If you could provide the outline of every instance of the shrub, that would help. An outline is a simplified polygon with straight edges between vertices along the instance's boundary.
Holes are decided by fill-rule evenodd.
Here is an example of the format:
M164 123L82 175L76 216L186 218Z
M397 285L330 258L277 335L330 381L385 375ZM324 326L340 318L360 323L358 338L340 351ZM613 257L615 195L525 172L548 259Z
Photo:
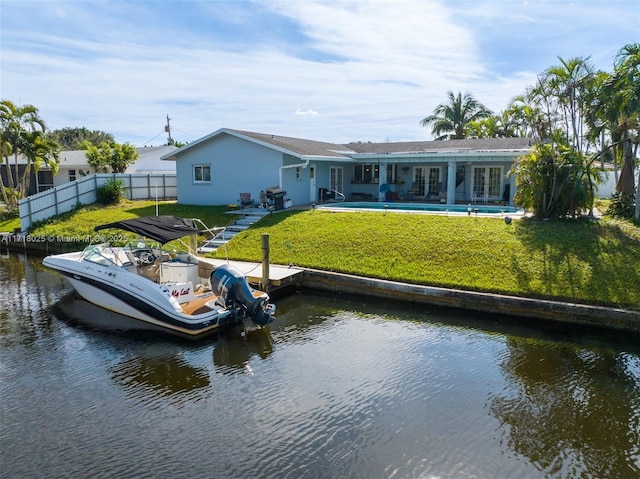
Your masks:
M635 211L635 195L625 195L617 192L612 195L611 201L607 210L607 214L614 217L628 219L633 218Z
M515 174L517 190L513 200L517 205L532 209L534 216L541 218L555 219L573 217L578 217L583 211L590 210L593 204L593 186L598 180L597 172L593 167L593 162L588 160L583 154L569 146L561 144L541 144L533 147L527 155L521 156L509 174Z
M97 198L98 202L107 205L118 204L125 195L126 189L123 179L111 178L108 181L97 189Z

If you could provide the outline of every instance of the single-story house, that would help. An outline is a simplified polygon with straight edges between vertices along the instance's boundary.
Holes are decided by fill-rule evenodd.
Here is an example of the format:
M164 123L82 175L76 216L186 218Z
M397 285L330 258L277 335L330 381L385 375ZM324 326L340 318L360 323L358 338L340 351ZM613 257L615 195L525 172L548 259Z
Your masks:
M463 140L333 144L311 140L222 128L162 157L176 162L177 188L178 201L185 204L214 205L237 203L241 193L250 193L253 200L260 200L260 193L274 186L286 191L286 198L293 204L319 203L332 196L354 200L395 201L433 201L448 204L478 202L486 203L497 202L512 204L516 180L507 174L516 159L529 151L532 143L530 138L470 139Z
M88 163L84 150L70 150L59 152L59 171L55 176L49 167L43 167L35 174L32 169L29 194L34 194L77 179L93 172ZM161 161L161 157L176 151L178 147L165 145L161 146L136 148L139 158L124 171L129 174L176 174L175 165L170 162ZM19 174L22 175L26 162L22 155L18 155L18 166ZM7 184L6 165L3 158L0 172L5 185ZM15 173L14 158L10 156L9 161L13 172Z

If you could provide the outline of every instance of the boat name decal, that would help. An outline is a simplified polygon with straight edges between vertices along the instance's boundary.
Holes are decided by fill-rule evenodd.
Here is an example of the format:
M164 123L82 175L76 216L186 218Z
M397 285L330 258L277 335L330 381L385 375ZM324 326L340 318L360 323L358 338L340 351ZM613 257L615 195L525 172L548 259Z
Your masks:
M177 298L178 297L188 295L191 293L191 288L187 287L188 288L183 288L178 291L177 289L171 292L172 296Z

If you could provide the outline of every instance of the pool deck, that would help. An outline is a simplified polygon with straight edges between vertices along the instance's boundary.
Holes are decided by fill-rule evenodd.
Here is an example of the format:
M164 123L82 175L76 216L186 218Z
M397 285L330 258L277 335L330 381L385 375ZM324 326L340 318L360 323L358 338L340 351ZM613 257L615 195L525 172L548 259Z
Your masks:
M513 206L494 204L477 204L457 203L452 205L430 202L376 202L347 201L343 202L325 203L314 206L317 209L335 212L371 212L417 214L424 214L452 216L497 217L503 218L508 217L516 219L527 215L526 210L518 209L514 210ZM352 206L340 206L345 204L352 204ZM371 206L365 204L371 202Z

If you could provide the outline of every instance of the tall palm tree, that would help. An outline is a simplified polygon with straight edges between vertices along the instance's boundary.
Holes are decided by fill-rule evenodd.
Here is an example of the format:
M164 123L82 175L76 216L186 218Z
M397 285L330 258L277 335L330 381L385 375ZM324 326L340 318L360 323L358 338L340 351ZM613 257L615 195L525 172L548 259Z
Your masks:
M579 151L583 151L583 124L585 109L585 96L591 85L594 75L593 67L589 58L576 57L567 60L559 58L560 64L549 67L545 72L542 80L546 85L553 98L557 111L562 114L559 117L561 128L564 133L566 141Z
M623 170L634 172L634 159L640 139L640 43L626 45L618 52L614 64L614 74L605 91L610 94L610 100L614 107L609 118L617 127L623 143ZM619 183L616 188L624 195L633 196L634 178L632 173L629 180L631 188L623 190ZM635 192L636 196L635 218L640 219L640 177L637 184L639 190ZM635 143L635 152L632 150Z
M459 91L456 96L451 90L447 94L450 102L440 104L434 109L433 114L421 120L421 125L425 127L431 125L433 134L436 140L453 139L461 139L466 138L467 125L472 122L491 116L492 112L479 102L473 98L471 94L467 93L463 96Z

